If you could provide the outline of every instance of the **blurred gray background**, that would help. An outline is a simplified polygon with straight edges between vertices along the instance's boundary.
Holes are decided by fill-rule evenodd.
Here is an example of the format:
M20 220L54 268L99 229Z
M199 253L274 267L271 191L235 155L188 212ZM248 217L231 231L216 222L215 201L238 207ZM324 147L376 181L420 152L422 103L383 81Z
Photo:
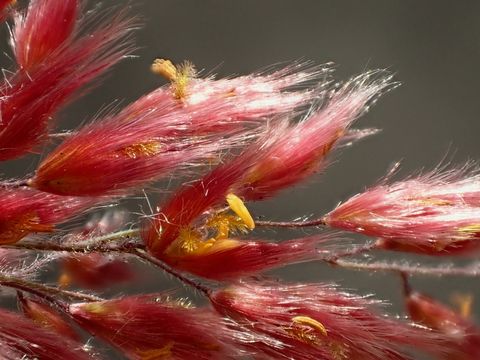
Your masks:
M199 69L212 70L220 77L249 73L272 64L300 60L311 60L318 64L333 61L336 65L335 79L344 80L367 69L385 68L395 73L402 86L381 99L375 107L357 123L358 127L380 127L384 132L341 152L327 172L276 198L252 207L254 214L273 219L289 219L305 215L321 215L333 207L341 200L360 191L384 175L392 162L403 160L400 176L423 168L432 169L446 156L454 164L461 164L470 159L480 159L480 148L478 140L480 109L480 2L475 0L425 1L409 0L188 0L118 0L104 2L121 6L128 3L132 6L131 12L143 15L144 27L137 32L138 57L126 60L114 70L98 89L69 107L61 116L60 127L70 128L90 119L99 109L115 100L122 100L125 104L164 83L149 72L149 66L155 57L171 58L174 62L190 59ZM401 289L397 278L387 274L370 274L332 269L316 262L287 268L275 273L285 278L300 280L334 281L365 294L373 293L394 303L393 312L401 311ZM477 297L476 308L480 314L480 288L476 279L445 278L441 279L421 277L413 280L414 286L447 301L453 292L472 293ZM299 235L269 232L264 237L279 238ZM29 171L34 169L37 160L28 159ZM20 175L25 169L25 164L13 171Z

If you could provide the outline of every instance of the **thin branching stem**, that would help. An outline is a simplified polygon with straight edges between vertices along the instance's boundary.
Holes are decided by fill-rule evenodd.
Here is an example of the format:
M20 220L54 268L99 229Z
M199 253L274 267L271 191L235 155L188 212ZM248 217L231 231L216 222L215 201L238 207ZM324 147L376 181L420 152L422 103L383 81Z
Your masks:
M328 261L333 265L344 268L367 271L379 271L398 272L413 275L438 276L438 277L445 276L452 276L475 277L480 276L480 267L478 263L471 266L462 267L440 266L427 267L409 264L405 264L382 262L369 262L349 261L341 259Z
M204 295L208 298L210 298L211 290L207 287L187 277L173 269L168 265L147 253L145 250L140 249L136 249L131 252L139 257L163 270L165 272L171 275L180 281L184 284L189 286L198 291Z
M310 220L294 221L279 221L281 222L273 221L266 221L256 220L255 223L256 226L267 227L283 227L290 228L313 227L321 227L326 226L326 221L322 218Z
M3 286L26 292L37 296L51 303L58 305L63 308L67 305L58 298L67 298L73 300L90 302L104 300L101 298L96 296L62 289L45 285L23 279L8 276L4 275L0 275L0 286Z

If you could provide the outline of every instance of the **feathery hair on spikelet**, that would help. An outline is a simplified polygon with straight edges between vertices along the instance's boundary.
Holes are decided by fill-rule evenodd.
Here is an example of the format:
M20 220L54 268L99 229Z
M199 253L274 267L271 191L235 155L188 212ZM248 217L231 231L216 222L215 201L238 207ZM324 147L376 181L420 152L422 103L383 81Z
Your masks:
M354 196L340 205L326 216L325 220L330 226L345 230L362 233L366 235L379 237L378 246L386 249L421 253L431 255L471 254L478 250L480 243L480 177L477 170L470 166L464 168L438 171L390 184L381 184Z
M25 154L45 139L51 120L59 109L71 100L79 90L104 73L133 49L129 35L135 23L134 19L128 17L124 11L120 11L92 29L85 29L85 20L77 20L77 24L73 27L74 33L68 36L61 36L54 42L55 50L50 53L40 48L35 54L35 66L27 71L21 68L11 76L5 79L0 89L1 96L0 103L1 114L0 139L0 160L11 159ZM52 17L27 17L28 22L17 21L17 26L28 26L34 30L37 21L58 21ZM31 6L42 6L44 1L37 1ZM56 1L47 1L47 6L55 6ZM13 33L21 33L21 28L16 28ZM21 37L17 40L30 41L26 37ZM29 44L26 48L31 49L34 44ZM46 40L39 36L36 40ZM22 48L19 43L14 48ZM29 11L36 10L30 7ZM51 33L51 27L47 27Z

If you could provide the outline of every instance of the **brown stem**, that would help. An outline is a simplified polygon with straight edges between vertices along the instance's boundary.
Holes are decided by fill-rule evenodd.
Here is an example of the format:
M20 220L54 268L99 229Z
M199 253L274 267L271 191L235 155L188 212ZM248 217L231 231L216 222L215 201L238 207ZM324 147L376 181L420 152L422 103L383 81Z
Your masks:
M341 258L359 255L368 252L377 248L377 244L374 242L369 242L368 244L362 245L357 246L349 250L343 252L339 252L328 258L325 260L335 265Z
M91 302L104 300L101 298L91 295L61 289L17 278L0 275L0 286L8 287L35 295L51 303L53 303L65 309L67 305L62 301L57 298L59 297L75 300Z
M132 253L152 264L158 267L167 273L171 275L176 278L183 283L197 290L208 298L210 298L211 290L207 287L201 284L194 281L178 272L163 262L154 257L149 254L144 250L140 249L134 249Z
M326 226L326 221L322 218L317 219L304 221L283 221L279 222L273 221L266 221L256 220L255 223L256 226L269 227L283 227L292 228L307 227Z
M103 238L97 238L102 241L91 241L68 244L63 244L51 242L22 242L10 245L5 245L1 247L5 248L40 251L51 251L87 253L94 252L129 252L131 248L142 249L146 248L140 240L134 240L120 243L114 242L115 240L128 238L124 235L114 238L113 236L107 240Z
M404 264L377 262L364 263L352 261L348 261L339 259L339 260L328 261L333 265L346 268L369 271L383 271L398 272L406 274L437 276L455 276L476 277L480 276L480 266L476 265L469 267L457 268L459 267L427 267Z

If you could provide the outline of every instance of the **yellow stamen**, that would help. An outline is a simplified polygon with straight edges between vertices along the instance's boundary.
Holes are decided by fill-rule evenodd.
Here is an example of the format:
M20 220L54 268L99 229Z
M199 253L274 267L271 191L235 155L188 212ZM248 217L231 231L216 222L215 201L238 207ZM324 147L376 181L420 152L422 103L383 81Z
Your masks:
M194 66L190 61L185 61L178 67L177 76L173 82L173 86L174 94L177 99L182 99L186 98L187 94L187 88L190 80L196 76L196 71Z
M229 206L231 210L241 218L247 227L248 229L252 230L255 228L255 224L253 219L247 208L242 200L237 196L231 193L227 195L226 199Z
M172 88L175 98L181 100L187 97L187 88L190 80L196 76L196 71L194 66L190 61L186 61L176 67L170 60L160 59L156 59L151 66L152 72L158 75L162 76L172 83Z
M152 65L151 66L151 70L152 72L165 78L169 81L171 82L175 82L177 78L177 69L173 63L169 60L161 59L155 59Z
M324 325L318 321L310 317L306 316L297 316L291 319L293 323L302 325L307 326L316 330L324 336L328 335L327 331Z

